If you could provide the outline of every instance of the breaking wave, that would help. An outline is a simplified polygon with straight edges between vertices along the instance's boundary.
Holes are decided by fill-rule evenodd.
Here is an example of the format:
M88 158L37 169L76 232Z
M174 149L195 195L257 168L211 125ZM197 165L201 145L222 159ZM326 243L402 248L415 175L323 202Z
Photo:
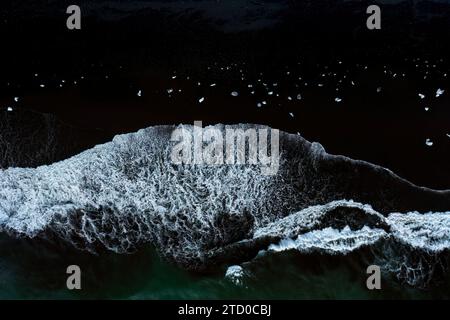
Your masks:
M171 134L178 126L155 126L134 133L116 136L113 141L93 148L61 162L35 168L11 168L0 171L0 230L12 236L63 242L94 253L104 250L110 250L120 253L132 252L147 243L154 245L163 257L187 269L200 270L219 265L240 264L265 254L293 250L305 253L316 251L325 254L346 254L364 247L378 246L385 255L389 250L389 257L380 258L385 265L412 284L420 280L416 273L425 268L409 262L412 250L432 257L450 249L450 191L438 191L415 186L386 169L366 162L327 154L320 144L309 142L297 135L280 132L280 165L278 173L272 176L262 175L258 165L176 165L169 160L172 148ZM263 126L242 124L230 126L220 125L213 126L223 132L227 128L270 128ZM431 267L429 260L419 260Z
M424 286L432 280L435 266L443 267L444 259L440 258L449 252L450 244L450 211L437 213L426 213L422 214L417 212L399 213L391 213L386 217L373 210L370 206L350 201L334 201L325 205L314 206L303 210L260 229L255 232L253 241L270 240L271 244L259 253L260 257L266 254L294 250L307 254L315 252L333 255L344 255L365 247L369 247L375 256L374 263L384 266L385 271L393 272L397 278L411 285Z

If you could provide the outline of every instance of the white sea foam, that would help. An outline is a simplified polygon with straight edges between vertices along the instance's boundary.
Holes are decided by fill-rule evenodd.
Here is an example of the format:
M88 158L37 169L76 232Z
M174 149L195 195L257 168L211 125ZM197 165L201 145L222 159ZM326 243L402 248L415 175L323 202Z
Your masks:
M422 214L417 212L399 213L393 213L385 217L375 211L368 205L342 200L322 205L310 207L261 228L254 233L254 242L264 238L278 239L258 254L257 259L263 258L267 253L277 254L286 251L292 251L308 254L315 252L324 253L332 255L345 255L364 247L378 248L375 255L376 259L375 263L383 266L384 271L393 273L400 280L414 286L425 286L430 282L437 267L442 267L441 255L450 252L450 211L444 212L433 212ZM368 223L360 228L351 227L347 225L340 228L328 226L328 223L334 224L342 218L337 215L339 209L346 208L358 209L366 215L358 218Z
M344 229L340 230L329 227L321 230L316 230L300 235L295 239L284 239L277 244L271 244L267 250L276 252L295 249L301 252L307 252L318 251L333 254L346 254L355 250L365 245L371 245L373 244L386 235L385 231L378 229L372 229L366 226L359 230L353 231L347 226Z
M120 253L134 250L144 243L152 243L162 255L187 268L196 269L208 264L212 253L226 246L245 240L261 249L258 240L265 238L279 239L269 249L277 251L292 248L302 251L320 250L331 253L346 253L382 239L392 239L418 249L439 252L449 248L449 236L450 220L448 212L421 214L417 212L405 212L404 208L427 204L429 208L450 208L449 193L416 187L385 169L343 157L328 155L320 144L308 142L299 136L280 133L281 149L280 171L275 176L263 176L258 165L213 166L175 165L169 160L171 151L170 136L177 126L158 126L115 137L112 142L97 146L69 159L51 165L34 168L11 168L0 171L0 230L16 236L39 237L55 236L81 249L95 251L105 248ZM351 227L340 226L342 208L354 211L343 216ZM390 193L384 193L371 186L381 180ZM369 200L370 205L344 200L332 200L358 198ZM238 125L242 130L254 125ZM404 213L392 213L398 208ZM222 131L227 126L217 125Z
M283 251L293 249L304 252L321 251L345 254L366 245L371 245L380 240L389 238L401 242L411 248L434 253L440 252L450 249L450 211L421 214L417 212L399 213L393 213L385 217L373 210L370 206L344 200L329 203L325 205L313 206L270 224L257 230L254 234L255 239L269 236L283 238L278 243L269 245L268 251ZM352 230L348 225L341 229L325 227L322 218L333 213L337 208L358 208L366 214L366 218L372 216L378 220L376 224L388 227L383 229L365 225L360 229Z
M194 258L204 253L199 249L220 233L214 226L216 220L221 218L224 213L252 212L256 216L255 223L263 223L272 211L280 211L280 201L273 201L273 190L286 188L285 192L293 193L288 185L276 188L277 179L262 176L258 165L213 166L173 165L170 161L170 134L175 127L155 127L132 134L117 136L112 142L96 147L64 161L35 169L23 168L11 168L0 172L0 229L12 234L35 237L49 230L64 239L83 249L94 250L100 245L117 252L126 252L145 242L152 242L169 256L178 256L179 252Z
M228 267L227 272L226 270L225 278L226 278L232 282L237 285L242 285L243 281L244 274L244 270L241 266L235 265Z
M420 249L432 252L438 252L446 250L450 248L450 211L446 212L438 213L431 213L421 214L417 212L411 212L406 214L394 213L389 215L386 220L390 226L392 231L392 236L414 248L420 248Z

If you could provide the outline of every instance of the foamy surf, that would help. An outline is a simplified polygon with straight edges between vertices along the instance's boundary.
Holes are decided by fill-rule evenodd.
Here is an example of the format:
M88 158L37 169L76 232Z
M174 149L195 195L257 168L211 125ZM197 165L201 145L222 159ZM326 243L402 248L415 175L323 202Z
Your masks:
M345 255L364 248L370 249L375 258L375 262L384 267L384 272L390 272L399 279L411 285L424 286L432 279L434 270L437 264L441 263L440 256L449 252L450 246L450 211L444 212L431 212L422 214L417 212L393 213L384 216L371 208L371 206L351 201L341 200L322 205L309 207L270 224L255 231L252 239L241 244L244 250L252 243L261 248L256 259L262 259L269 254L277 254L288 251L293 251L308 255L315 253L331 255ZM244 282L242 278L246 273L243 267L241 271L240 285ZM251 260L243 265L252 264Z
M327 154L320 144L309 142L297 135L280 132L280 166L277 175L262 175L258 165L176 165L171 162L171 133L180 126L158 126L115 137L112 142L97 146L67 160L36 168L10 168L0 172L0 230L16 237L39 238L68 243L79 249L97 252L107 249L120 253L132 252L145 244L153 244L162 256L187 269L198 270L219 264L240 263L253 259L260 250L279 251L293 249L303 252L317 250L326 254L345 254L387 239L429 252L441 252L449 248L450 208L450 192L417 187L386 169L365 162ZM264 126L242 124L233 126L217 125L213 127L223 131L227 128L268 128Z

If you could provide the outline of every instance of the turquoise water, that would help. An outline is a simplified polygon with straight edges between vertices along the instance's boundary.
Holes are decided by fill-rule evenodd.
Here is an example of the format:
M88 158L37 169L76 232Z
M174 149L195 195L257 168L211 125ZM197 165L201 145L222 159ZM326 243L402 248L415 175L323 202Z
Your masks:
M388 276L382 278L382 290L369 291L365 285L366 277L364 260L359 257L363 253L356 253L349 256L332 257L319 255L301 255L295 252L289 252L265 257L249 264L250 276L245 278L243 286L237 286L224 278L225 268L218 268L215 272L206 274L191 273L178 268L161 260L151 247L143 248L136 253L127 255L108 253L94 255L43 243L13 240L3 237L0 241L0 298L5 299L385 299L423 299L450 298L449 290L450 278L446 277L429 289L416 289L403 285ZM82 290L66 290L66 267L71 264L78 264L82 271Z

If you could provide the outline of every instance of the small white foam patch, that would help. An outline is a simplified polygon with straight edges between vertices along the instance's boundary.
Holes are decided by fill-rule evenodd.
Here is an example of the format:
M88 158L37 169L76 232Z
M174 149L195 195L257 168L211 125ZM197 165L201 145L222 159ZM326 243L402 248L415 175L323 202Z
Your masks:
M235 265L228 267L227 272L226 270L225 278L237 285L242 285L243 283L244 273L245 275L244 270L241 266Z

